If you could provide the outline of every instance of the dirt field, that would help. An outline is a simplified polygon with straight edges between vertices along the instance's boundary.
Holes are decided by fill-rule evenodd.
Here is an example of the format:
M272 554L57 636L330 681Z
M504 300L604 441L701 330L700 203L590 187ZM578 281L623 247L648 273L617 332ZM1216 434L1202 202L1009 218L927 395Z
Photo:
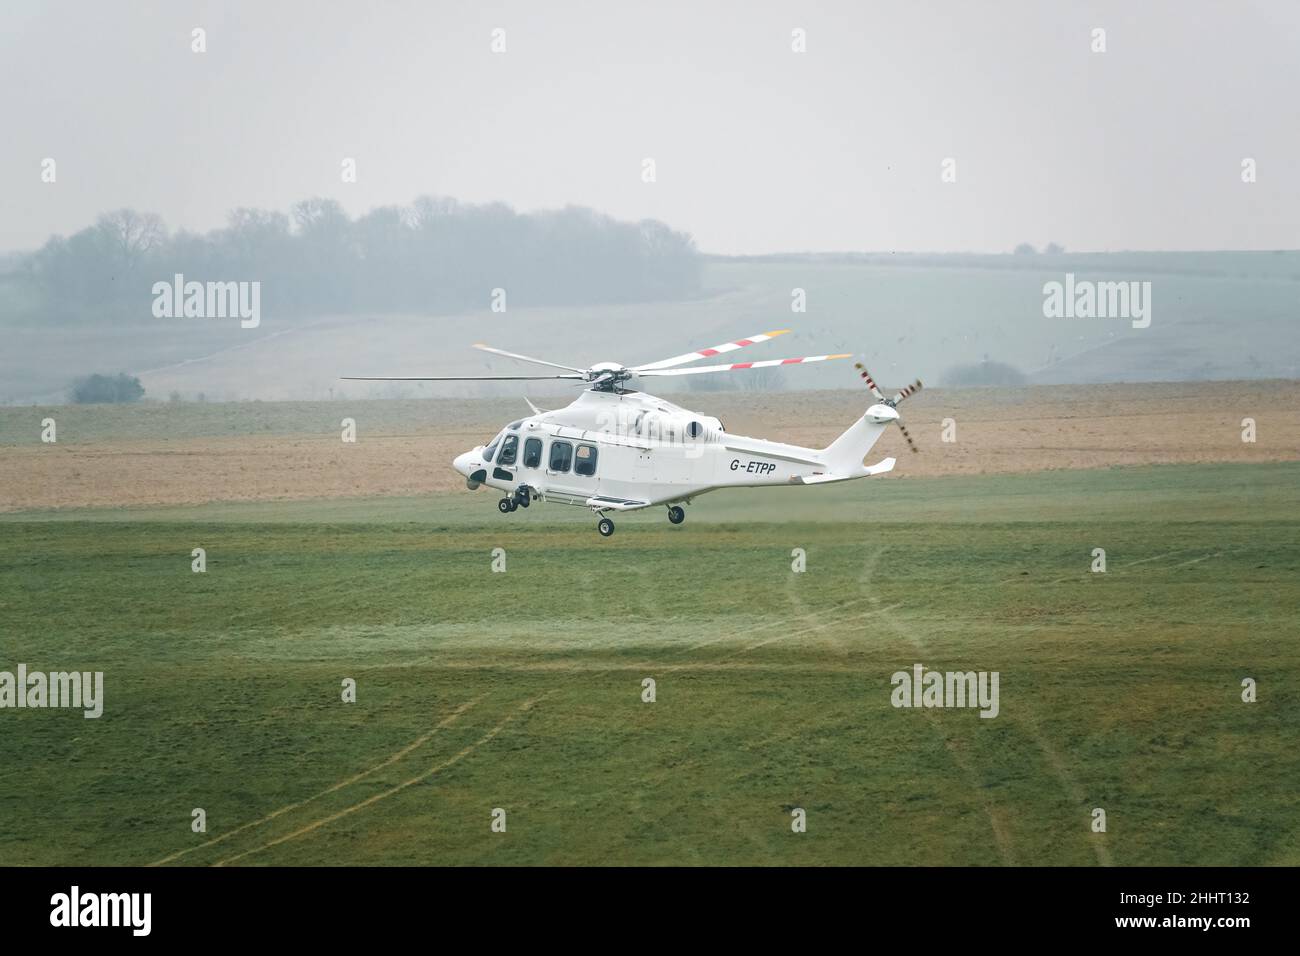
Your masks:
M497 400L262 404L0 409L0 511L59 508L434 494L463 489L463 480L449 466L454 455L489 439L509 418L524 413L523 402ZM900 407L921 453L912 455L894 430L873 449L872 461L894 454L900 462L890 481L916 476L1023 472L1155 463L1294 460L1300 457L1300 381L1268 381L924 391ZM822 448L847 427L868 403L862 391L759 394L728 392L673 396L678 403L721 417L728 431ZM59 442L40 443L40 420L48 416L59 422ZM337 424L345 416L357 419L358 442L343 444ZM1242 442L1242 419L1250 417L1257 423L1257 442ZM942 421L955 421L955 442L941 441Z

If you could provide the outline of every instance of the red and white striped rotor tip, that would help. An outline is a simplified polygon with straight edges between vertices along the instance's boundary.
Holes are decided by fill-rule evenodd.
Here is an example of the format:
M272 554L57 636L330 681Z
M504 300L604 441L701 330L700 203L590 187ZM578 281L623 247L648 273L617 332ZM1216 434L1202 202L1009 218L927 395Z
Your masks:
M922 380L917 379L911 384L902 388L891 400L896 404L916 393L923 388Z
M759 344L788 333L789 329L766 332L705 349L634 367L632 370L637 372L670 368L704 358L712 357L751 345Z
M859 362L854 365L859 372L861 378L875 397L880 401L884 401L885 397L874 381L869 372L861 362Z
M643 376L670 376L764 368L840 359L852 357L850 353L767 360L686 368L664 368L639 371L636 373Z

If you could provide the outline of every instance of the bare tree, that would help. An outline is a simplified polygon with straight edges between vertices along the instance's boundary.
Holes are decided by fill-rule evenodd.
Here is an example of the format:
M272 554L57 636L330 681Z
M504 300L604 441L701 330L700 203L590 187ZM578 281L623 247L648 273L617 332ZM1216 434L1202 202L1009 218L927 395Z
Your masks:
M152 213L141 214L130 209L125 208L100 215L96 228L110 256L125 269L131 270L149 253L160 247L167 239L167 231L160 217Z

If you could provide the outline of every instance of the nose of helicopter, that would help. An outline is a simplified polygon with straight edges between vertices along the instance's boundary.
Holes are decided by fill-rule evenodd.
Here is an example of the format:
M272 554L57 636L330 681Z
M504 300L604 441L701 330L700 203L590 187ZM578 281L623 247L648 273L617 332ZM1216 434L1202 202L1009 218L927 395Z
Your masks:
M455 457L452 463L454 468L465 477L468 490L474 490L479 487L486 473L481 469L481 459L482 445Z

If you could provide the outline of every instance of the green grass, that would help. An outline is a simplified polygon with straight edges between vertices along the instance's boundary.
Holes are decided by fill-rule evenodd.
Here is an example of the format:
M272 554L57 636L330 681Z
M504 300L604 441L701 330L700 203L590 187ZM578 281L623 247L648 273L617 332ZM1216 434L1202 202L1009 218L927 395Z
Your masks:
M679 863L774 864L1298 864L1300 550L1300 464L1122 469L1012 477L859 482L832 489L721 494L700 499L680 529L656 514L621 518L615 538L600 540L583 512L554 507L501 517L484 494L413 500L230 506L8 517L0 523L0 668L104 670L107 704L99 721L68 711L0 710L0 864L145 864L191 848L178 862L261 864ZM936 669L1000 671L1001 715L985 721L972 710L903 710L890 707L890 674L919 662ZM1258 680L1259 703L1240 702L1241 678ZM807 809L808 833L790 832L790 808ZM1088 572L1093 547L1107 549L1107 574ZM190 572L191 548L207 548L208 573ZM190 832L191 808L207 810L208 834ZM492 808L507 810L508 833L489 832ZM1107 810L1108 833L1090 832L1092 808ZM344 677L357 679L358 703L339 701ZM791 549L806 548L808 572L791 573ZM657 680L657 703L640 702L644 677ZM506 550L507 573L490 572L492 549ZM209 847L199 845L288 808ZM460 716L403 754L467 702Z

